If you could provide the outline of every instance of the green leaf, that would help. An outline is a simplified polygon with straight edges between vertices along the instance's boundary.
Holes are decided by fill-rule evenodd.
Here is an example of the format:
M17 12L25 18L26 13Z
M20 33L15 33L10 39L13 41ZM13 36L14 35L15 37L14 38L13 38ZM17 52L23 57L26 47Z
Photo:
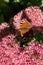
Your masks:
M36 35L32 34L34 35L30 37L29 40L30 41L38 41L39 43L43 43L43 34L41 33L37 33L39 34L34 34Z
M42 1L41 8L43 5L43 0Z
M7 3L9 3L9 0L3 0Z
M34 36L37 42L38 41L40 42L38 43L43 43L43 34L41 33L37 33L39 34L35 34Z
M20 2L20 0L14 0L14 2Z

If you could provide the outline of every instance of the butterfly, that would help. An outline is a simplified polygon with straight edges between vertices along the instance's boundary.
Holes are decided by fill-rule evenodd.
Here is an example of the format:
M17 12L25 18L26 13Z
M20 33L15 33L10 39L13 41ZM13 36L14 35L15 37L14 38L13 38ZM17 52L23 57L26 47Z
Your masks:
M23 19L22 21L21 19L20 30L21 36L22 36L32 28L32 26L30 22L25 19Z

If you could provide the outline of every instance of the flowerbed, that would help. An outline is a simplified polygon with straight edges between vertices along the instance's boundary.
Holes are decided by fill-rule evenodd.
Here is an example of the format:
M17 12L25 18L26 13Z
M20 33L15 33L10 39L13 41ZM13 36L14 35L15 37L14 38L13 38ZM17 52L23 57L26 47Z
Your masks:
M0 65L43 65L43 44L41 44L37 41L34 41L28 42L28 46L26 47L20 47L19 43L18 45L19 42L16 38L16 33L12 33L11 29L9 28L10 26L6 23L2 23L0 26ZM39 34L39 32L43 33L43 23L42 25L43 21L43 14L41 10L37 7L30 7L26 9L25 10L25 14L27 18L31 20L32 27L33 33L34 33L38 32ZM21 12L14 16L14 22L13 22L16 30L19 30L20 24L20 20L23 18L21 17L25 17L21 15L23 15L23 11L21 11ZM20 32L16 31L14 32L18 32L18 33ZM35 25L35 29L34 27ZM30 15L30 13L31 13L31 14ZM38 18L37 19L37 17L38 17ZM36 32L34 32L34 31L35 31Z
M27 45L29 46L25 48L23 47L18 46L17 42L15 38L15 35L11 34L8 35L1 39L3 40L0 42L0 65L43 65L43 45L40 45L38 42L34 41L36 42L31 42Z

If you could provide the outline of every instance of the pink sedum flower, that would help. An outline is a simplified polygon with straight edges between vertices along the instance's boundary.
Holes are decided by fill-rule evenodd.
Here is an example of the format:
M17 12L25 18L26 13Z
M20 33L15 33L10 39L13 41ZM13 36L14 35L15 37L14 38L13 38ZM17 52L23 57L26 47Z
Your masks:
M29 7L25 9L26 14L29 20L30 18L32 26L33 27L33 31L37 32L38 30L40 33L40 30L43 34L43 11L42 13L41 9L38 9L40 8L36 6L34 7Z
M29 22L31 22L33 31L37 32L35 31L41 31L43 34L43 13L39 7L36 6L32 7L33 6L29 7L24 10L23 10L15 15L14 18L14 22L13 23L15 27L15 29L19 29L20 28L20 24L23 17L27 19L32 21ZM24 13L25 11L25 15ZM25 16L26 17L24 17L24 16Z
M6 22L2 23L1 23L0 27L0 31L5 29L6 28L10 27L9 26Z
M18 14L14 16L14 22L13 23L15 28L18 29L20 28L20 22L22 17L23 11L22 11L18 13L16 13Z
M32 21L31 24L32 22L32 26L37 26L35 27L39 26L43 27L43 12L39 9L40 8L36 6L34 7L29 7L25 9L26 14L28 18Z
M6 65L36 65L34 64L38 65L36 64L43 65L43 58L42 53L43 55L43 49L41 45L41 43L39 46L38 42L34 41L36 42L31 42L27 45L29 46L25 48L22 47L22 48L18 46L17 39L16 41L15 35L11 34L8 35L2 38L2 41L0 43L0 64L3 65L3 64ZM39 58L37 59L35 55L38 55ZM11 40L11 41L10 42L10 40ZM35 52L36 52L36 53L35 54ZM39 57L39 55L40 55L40 56ZM40 59L40 57L41 57L41 58Z

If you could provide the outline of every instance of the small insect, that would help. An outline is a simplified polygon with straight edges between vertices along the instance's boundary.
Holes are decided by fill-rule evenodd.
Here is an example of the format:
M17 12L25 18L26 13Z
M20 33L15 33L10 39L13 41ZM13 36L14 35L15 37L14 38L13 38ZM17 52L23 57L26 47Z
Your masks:
M22 21L21 19L20 30L21 36L22 36L32 28L32 26L30 22L25 19L23 19Z

